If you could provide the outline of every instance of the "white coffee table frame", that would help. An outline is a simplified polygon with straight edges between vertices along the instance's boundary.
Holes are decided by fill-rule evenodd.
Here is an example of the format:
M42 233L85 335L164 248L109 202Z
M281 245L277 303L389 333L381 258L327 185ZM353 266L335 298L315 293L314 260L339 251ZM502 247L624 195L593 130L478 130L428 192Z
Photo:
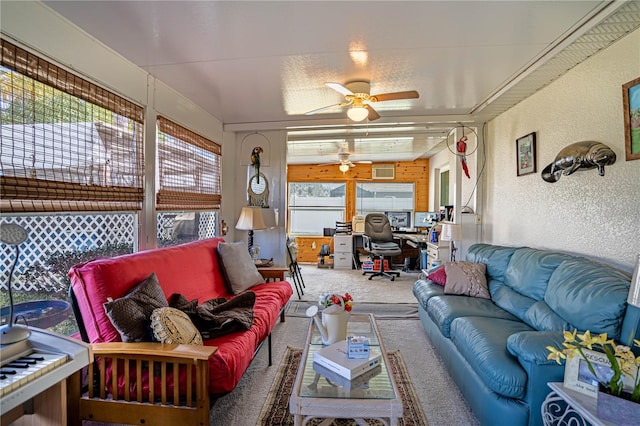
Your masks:
M370 324L377 339L382 356L383 368L383 374L387 374L393 391L393 397L389 398L368 399L364 398L335 397L325 398L319 397L301 396L301 391L306 368L312 341L316 327L312 319L310 324L305 345L290 400L290 411L294 416L294 426L305 426L309 420L316 418L326 418L321 424L322 426L331 424L334 418L353 418L360 425L366 425L365 418L380 420L384 425L396 426L403 413L403 407L395 380L388 368L389 363L385 349L373 315L367 314L352 314L351 320L363 320L363 317L369 317ZM327 418L330 414L331 418Z

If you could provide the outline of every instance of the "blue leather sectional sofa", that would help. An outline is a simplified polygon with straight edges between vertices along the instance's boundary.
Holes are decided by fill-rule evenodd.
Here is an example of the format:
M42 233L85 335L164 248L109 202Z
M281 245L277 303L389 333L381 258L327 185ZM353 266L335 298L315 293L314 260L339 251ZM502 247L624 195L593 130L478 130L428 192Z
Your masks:
M619 271L587 259L566 254L523 247L507 247L483 244L470 246L466 261L487 264L487 278L491 299L445 294L442 287L425 278L415 282L413 292L418 301L420 317L428 336L481 424L495 426L542 425L540 405L550 391L546 382L563 381L565 367L547 359L547 345L562 345L562 330L589 330L593 333L608 333L609 337L628 343L631 338L640 338L640 309L627 305L626 301L630 285L630 277Z

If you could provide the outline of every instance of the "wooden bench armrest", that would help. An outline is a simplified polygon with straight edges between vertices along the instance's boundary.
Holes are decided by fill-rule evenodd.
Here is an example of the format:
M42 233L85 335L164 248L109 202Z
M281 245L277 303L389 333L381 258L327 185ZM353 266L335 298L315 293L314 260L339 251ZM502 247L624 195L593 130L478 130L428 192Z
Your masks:
M217 347L211 346L201 346L178 344L170 344L146 342L110 342L106 343L94 343L90 345L93 356L124 356L138 358L172 358L176 360L184 359L203 360L207 360L217 351Z

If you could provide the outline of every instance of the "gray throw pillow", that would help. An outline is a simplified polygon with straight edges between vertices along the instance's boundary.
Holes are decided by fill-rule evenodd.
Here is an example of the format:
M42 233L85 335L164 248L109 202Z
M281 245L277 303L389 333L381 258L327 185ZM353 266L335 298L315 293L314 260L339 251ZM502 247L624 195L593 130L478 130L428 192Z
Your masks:
M150 317L155 308L167 307L168 303L161 288L154 272L142 282L137 285L124 296L118 299L105 303L104 306L106 312L112 323L120 334L123 342L129 342L152 341L150 329Z
M253 261L244 242L236 242L234 243L222 242L218 244L218 252L222 265L227 284L231 293L236 294L240 293L258 284L264 283L264 279L258 270Z
M486 264L481 263L463 262L445 262L444 267L446 274L446 280L444 290L444 294L456 294L489 299L490 297L486 276Z

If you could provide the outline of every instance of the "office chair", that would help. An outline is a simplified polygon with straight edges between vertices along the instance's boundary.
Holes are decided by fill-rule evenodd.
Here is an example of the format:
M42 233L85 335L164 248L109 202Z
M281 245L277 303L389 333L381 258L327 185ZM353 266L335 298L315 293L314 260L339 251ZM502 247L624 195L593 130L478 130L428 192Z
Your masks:
M402 253L400 246L393 241L393 236L390 224L386 215L379 213L371 213L366 216L364 229L363 240L364 249L374 256L380 257L380 269L377 271L366 271L362 274L372 273L369 280L376 276L382 276L394 281L395 276L400 276L399 272L384 270L384 263L385 257L390 257L398 255Z

